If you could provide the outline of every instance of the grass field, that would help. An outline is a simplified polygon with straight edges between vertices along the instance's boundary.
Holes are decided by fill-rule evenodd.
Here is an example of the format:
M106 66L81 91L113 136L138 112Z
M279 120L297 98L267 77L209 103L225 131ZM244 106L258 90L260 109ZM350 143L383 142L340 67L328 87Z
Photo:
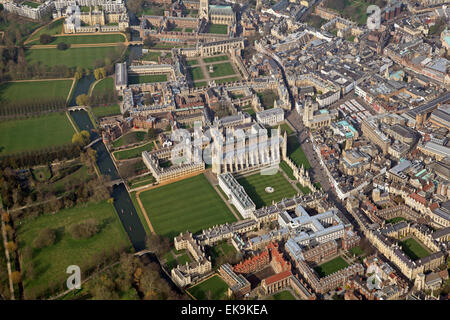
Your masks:
M114 78L112 77L109 77L105 78L96 83L91 95L95 95L102 94L106 91L107 92L112 92L114 89Z
M201 80L205 78L205 77L201 68L199 67L196 67L192 68L188 68L188 72L190 75L193 81Z
M402 221L406 221L408 220L402 217L394 217L394 218L387 220L385 220L386 225L388 223L390 223L395 224Z
M148 216L155 230L158 234L172 238L182 232L188 231L195 233L205 228L224 223L236 221L236 219L203 174L146 191L140 194L140 198L144 206Z
M41 63L51 67L57 65L65 65L70 68L74 67L89 68L93 68L94 62L99 59L103 60L112 50L124 50L120 47L87 47L85 48L70 48L63 51L55 48L37 49L31 49L26 51L26 59L28 63L32 64L40 62Z
M295 178L293 174L293 171L285 161L282 161L280 164L280 168L285 172L290 179L295 180Z
M301 148L301 147L296 136L288 136L287 147L287 154L295 164L299 167L301 167L302 163L303 165L306 170L310 168L311 168L311 166L306 156Z
M227 76L235 75L235 73L231 63L227 62L223 63L221 63L212 65L214 70L211 74L210 72L210 77L213 78ZM207 68L208 72L209 70L209 65Z
M238 81L239 79L239 77L230 77L228 78L216 79L215 82L216 84L220 84L225 83Z
M160 61L157 59L161 56L161 52L148 52L142 56L142 60L148 61L152 61L156 62Z
M119 115L120 113L120 106L117 104L109 106L103 106L92 108L92 112L96 118L98 118L115 115Z
M134 143L140 142L144 140L147 135L145 131L132 131L122 136L118 139L113 142L112 144L114 148L115 148L128 145Z
M266 299L269 300L296 300L296 299L292 294L290 291L282 291L273 295Z
M360 25L366 24L367 18L367 9L369 5L374 4L382 8L386 4L386 0L378 0L374 1L364 0L345 0L343 9L338 8L338 1L332 0L328 0L324 2L325 7L333 9L339 12L343 17L348 18L356 22Z
M337 257L329 261L314 268L317 273L318 273L320 277L325 277L335 272L345 268L348 267L348 263L341 257Z
M352 248L348 251L351 253L357 256L363 255L365 252L358 246Z
M164 82L167 81L167 75L163 74L164 75L133 75L128 77L128 83L131 84L150 83L160 82Z
M24 119L5 121L0 122L0 155L15 153L25 151L37 150L48 147L58 146L70 143L73 135L75 131L64 113L51 113L51 114Z
M402 241L399 241L399 244L406 255L410 257L412 260L416 260L429 256L430 254L420 243L413 238L409 238Z
M40 6L42 4L35 2L29 1L25 1L21 3L24 5L26 5L32 8L36 8Z
M140 147L138 147L126 150L115 152L114 155L118 160L130 159L138 157L141 157L142 152L145 151L151 151L155 147L153 141L150 142Z
M5 83L0 86L0 102L8 102L31 101L53 98L67 98L73 81L71 80L56 80L54 81L41 81L19 82L9 82Z
M202 87L206 86L207 84L207 82L205 81L201 81L199 82L195 82L194 85L195 88Z
M149 184L154 182L155 180L151 173L147 175L137 178L133 179L129 181L129 184L131 188L135 188Z
M294 133L294 132L288 124L284 123L283 122L280 126L282 136L283 134L284 136L284 132L286 132L288 136L289 135L293 133ZM277 126L272 127L272 129L276 129L278 128L278 124Z
M64 20L65 19L60 19L55 21L54 21L49 24L34 34L31 40L33 41L35 40L39 41L40 35L45 34L52 35L52 36L56 35L61 34L63 26Z
M264 109L270 109L274 107L274 101L278 99L278 95L276 91L272 90L269 89L262 92L258 92L257 95L259 98Z
M302 193L306 195L307 194L311 193L311 191L309 187L301 185L302 184L298 183L296 184L298 188L302 191Z
M228 27L227 25L217 24L211 24L209 29L208 33L219 34L227 34Z
M48 227L57 231L56 243L43 249L34 249L31 261L23 257L24 261L22 265L27 272L26 266L32 261L36 275L24 279L25 291L46 286L55 280L65 281L67 277L66 268L70 265L78 265L82 268L91 262L94 255L102 252L106 253L114 249L130 246L128 239L118 218L113 206L105 201L103 202L86 204L63 210L51 215L43 215L33 219L23 221L18 230L19 247L22 254L25 247L33 248L33 241L41 230ZM101 226L100 231L90 238L77 240L73 238L67 230L69 226L82 222L90 218L96 219Z
M229 60L229 57L226 55L222 55L220 56L216 56L207 58L203 58L203 61L206 63L210 63L220 61L225 61Z
M112 43L125 42L125 37L121 34L107 34L103 35L78 35L56 36L54 37L52 42L47 45L54 45L59 43L74 44L85 44L108 43ZM38 38L29 44L36 45L42 45Z
M204 300L208 299L209 291L211 300L218 300L226 298L226 292L227 294L228 287L224 280L223 280L218 276L216 275L203 282L189 289L188 292L198 300Z
M191 60L187 60L186 63L188 66L192 66L200 64L199 63L197 59L193 59Z
M254 202L257 208L272 205L272 201L278 202L284 198L291 197L297 194L297 191L292 186L279 171L274 175L261 175L258 171L258 173L238 179L238 181L244 188L246 192ZM266 186L274 188L274 192L272 194L265 191Z

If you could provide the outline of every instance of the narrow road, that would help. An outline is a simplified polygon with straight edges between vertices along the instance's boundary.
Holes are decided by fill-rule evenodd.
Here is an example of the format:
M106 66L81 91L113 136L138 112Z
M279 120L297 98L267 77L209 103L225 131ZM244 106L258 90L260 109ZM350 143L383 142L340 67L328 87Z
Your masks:
M11 275L11 268L10 257L9 252L6 245L7 243L7 236L3 219L3 217L0 218L1 222L1 226L3 239L5 254L7 262L7 267L9 282L10 290L11 300L15 300L14 288ZM1 211L0 213L3 214L3 211L0 210Z

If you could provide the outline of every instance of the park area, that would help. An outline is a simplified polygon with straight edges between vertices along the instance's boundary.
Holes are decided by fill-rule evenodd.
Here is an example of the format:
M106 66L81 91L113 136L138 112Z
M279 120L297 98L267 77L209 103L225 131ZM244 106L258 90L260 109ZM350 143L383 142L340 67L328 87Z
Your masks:
M292 197L298 193L294 188L284 177L280 171L273 175L263 175L259 173L244 177L237 180L244 188L246 192L253 201L258 209L259 208L272 205L272 201L278 202L284 198ZM265 191L267 187L273 188L272 192Z
M152 225L157 234L171 238L175 237L181 232L189 231L195 233L209 227L219 224L236 221L236 219L215 190L203 174L200 174L193 177L142 192L139 196Z
M218 300L225 299L227 296L228 285L226 284L224 280L217 275L214 276L202 282L191 288L186 292L190 293L196 300Z
M324 277L328 276L336 272L349 266L347 262L341 257L340 256L336 258L335 258L316 267L314 269L318 274L321 278Z
M63 79L65 80L43 81L34 81L12 82L7 82L1 85L0 86L0 102L10 103L31 101L34 102L41 100L47 101L54 98L62 98L66 99L70 91L73 81L70 79Z
M26 50L26 59L29 64L40 63L52 67L56 65L65 65L70 68L80 67L85 69L88 68L92 69L94 66L94 62L98 60L103 60L112 53L118 57L122 54L124 47L119 46L117 47L88 47L70 48L66 50L59 50L55 48L35 49L30 49Z
M50 114L22 119L4 121L0 122L0 155L17 153L27 151L31 151L59 146L71 143L72 136L75 132L65 113L50 113Z
M24 272L24 287L27 295L40 295L48 287L59 283L64 284L67 277L66 268L70 265L78 265L84 271L97 265L96 257L102 253L107 255L120 249L128 248L130 244L116 213L113 206L105 201L95 203L89 203L62 210L55 214L46 214L23 221L18 229L18 238ZM86 221L88 219L95 219L100 227L97 233L88 238L75 239L69 231L72 225L78 224ZM39 249L35 247L35 241L41 230L49 228L56 232L56 238L54 243Z
M417 260L426 257L430 255L430 252L421 245L421 243L413 238L409 238L398 242L403 252L409 257L413 260Z

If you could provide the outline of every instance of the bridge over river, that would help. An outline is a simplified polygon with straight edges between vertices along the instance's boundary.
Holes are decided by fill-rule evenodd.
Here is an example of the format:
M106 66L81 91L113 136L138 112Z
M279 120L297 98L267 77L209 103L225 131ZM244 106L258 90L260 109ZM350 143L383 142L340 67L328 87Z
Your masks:
M120 176L107 148L101 140L97 132L96 132L88 114L85 110L81 109L79 110L71 110L70 113L80 130L88 130L91 134L91 143L92 147L97 153L97 164L101 174L111 178L111 184L113 187L112 197L114 198L114 207L125 230L136 252L138 252L146 249L145 241L146 237L145 230L141 222L123 181Z

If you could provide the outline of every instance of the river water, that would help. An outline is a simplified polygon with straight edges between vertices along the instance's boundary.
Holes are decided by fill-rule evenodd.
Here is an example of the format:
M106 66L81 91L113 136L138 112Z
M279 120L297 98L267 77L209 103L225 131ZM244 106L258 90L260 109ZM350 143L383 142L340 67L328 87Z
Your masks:
M114 185L112 195L114 199L114 206L128 236L136 252L144 250L146 246L145 244L146 234L129 194L123 182L119 184ZM120 176L106 147L102 141L99 141L91 147L97 152L97 165L102 175L109 176L112 181L120 179ZM96 140L99 136L94 127L87 112L84 110L79 110L75 111L70 111L71 115L80 130L88 130L91 134L91 141Z

